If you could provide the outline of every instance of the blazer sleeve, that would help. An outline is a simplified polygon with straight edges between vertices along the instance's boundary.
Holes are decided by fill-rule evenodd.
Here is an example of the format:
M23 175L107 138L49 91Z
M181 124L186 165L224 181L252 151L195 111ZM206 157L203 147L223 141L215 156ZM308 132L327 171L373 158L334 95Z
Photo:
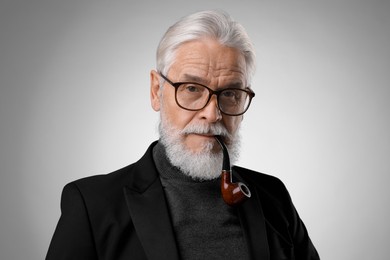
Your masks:
M61 198L61 215L47 253L46 260L93 260L97 259L96 249L93 238L92 231L85 203L79 189L78 188L75 183L70 183L64 187Z
M288 194L289 199L291 208L292 216L292 221L293 225L291 225L291 231L294 247L295 259L304 260L318 260L320 259L319 255L310 238L307 230L296 209L292 202L290 195Z

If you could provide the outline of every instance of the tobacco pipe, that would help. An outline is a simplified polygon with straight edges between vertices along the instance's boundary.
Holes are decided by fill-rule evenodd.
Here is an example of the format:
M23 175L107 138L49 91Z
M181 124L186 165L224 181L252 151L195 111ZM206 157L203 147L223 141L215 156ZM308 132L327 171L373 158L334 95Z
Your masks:
M232 174L229 155L228 150L223 141L221 136L215 136L216 140L220 145L222 149L223 153L223 159L221 177L221 190L222 196L224 200L227 204L231 206L235 206L240 204L246 200L247 198L251 197L251 193L248 187L244 183L240 182L232 183Z

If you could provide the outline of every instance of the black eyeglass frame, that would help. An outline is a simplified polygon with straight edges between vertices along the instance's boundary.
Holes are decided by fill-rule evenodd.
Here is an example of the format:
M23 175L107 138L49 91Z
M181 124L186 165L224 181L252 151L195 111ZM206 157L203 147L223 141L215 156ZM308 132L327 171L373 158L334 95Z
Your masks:
M195 82L176 82L174 83L161 73L159 73L160 76L173 87L175 88L175 100L177 105L181 108L190 111L199 111L205 108L209 103L212 96L215 95L217 96L217 103L219 111L224 114L230 116L239 116L245 113L249 108L252 100L255 95L255 94L251 88L247 87L245 89L235 88L228 88L217 90L215 91L210 88L209 87L199 83ZM196 84L205 87L209 92L209 96L207 101L203 107L198 109L191 109L184 107L178 102L177 97L177 91L180 85L184 85L182 84ZM226 90L238 90L246 92L248 95L249 100L247 106L243 112L236 114L232 114L224 112L221 108L219 102L219 95Z

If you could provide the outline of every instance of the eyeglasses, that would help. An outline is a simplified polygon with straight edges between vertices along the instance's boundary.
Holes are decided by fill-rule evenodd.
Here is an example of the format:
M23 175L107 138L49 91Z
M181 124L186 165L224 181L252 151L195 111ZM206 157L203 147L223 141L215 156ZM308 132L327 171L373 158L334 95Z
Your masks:
M161 73L160 74L162 78L175 88L175 99L178 106L186 110L195 111L199 111L206 107L213 95L217 95L217 102L219 110L225 115L234 116L238 116L244 114L249 108L251 101L255 94L250 88L241 89L239 88L227 88L215 91L204 85L192 82L178 82L174 83Z

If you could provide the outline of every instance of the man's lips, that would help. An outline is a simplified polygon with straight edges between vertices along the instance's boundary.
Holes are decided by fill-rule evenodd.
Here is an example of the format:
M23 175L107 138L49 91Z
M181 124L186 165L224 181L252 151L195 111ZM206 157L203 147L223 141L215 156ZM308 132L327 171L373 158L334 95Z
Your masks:
M192 133L190 134L194 135L207 138L215 138L215 135L213 134L208 134L196 133Z
M201 133L191 132L193 133L188 133L190 134L204 136L212 137L216 136L216 134L210 133Z

